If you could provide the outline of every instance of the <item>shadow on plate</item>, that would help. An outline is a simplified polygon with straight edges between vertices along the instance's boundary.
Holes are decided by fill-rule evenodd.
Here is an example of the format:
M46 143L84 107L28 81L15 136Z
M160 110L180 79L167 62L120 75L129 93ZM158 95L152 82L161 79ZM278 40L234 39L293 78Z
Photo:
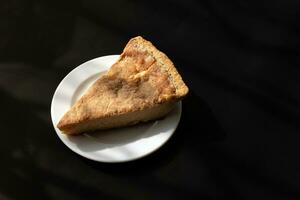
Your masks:
M127 154L126 157L134 153L130 148L125 146L125 145L129 144L157 135L161 133L166 133L174 128L174 120L176 121L178 115L180 111L180 107L178 104L171 113L163 119L139 124L133 126L113 129L109 130L101 131L94 132L89 134L87 133L80 136L71 136L67 138L79 149L84 152L95 152L103 150L112 148L121 147L118 153L121 154ZM117 149L113 151L118 151Z

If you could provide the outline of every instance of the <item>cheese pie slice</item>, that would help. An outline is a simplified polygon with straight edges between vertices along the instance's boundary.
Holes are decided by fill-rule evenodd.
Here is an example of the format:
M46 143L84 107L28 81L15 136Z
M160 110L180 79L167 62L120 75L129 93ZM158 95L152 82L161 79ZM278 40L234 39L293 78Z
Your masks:
M65 134L80 134L86 132L125 126L156 119L163 117L171 111L177 101L183 98L188 92L188 88L185 84L171 61L165 54L161 52L150 42L139 36L129 41L119 58L104 75L101 75L97 80L75 104L65 114L58 123L57 127Z

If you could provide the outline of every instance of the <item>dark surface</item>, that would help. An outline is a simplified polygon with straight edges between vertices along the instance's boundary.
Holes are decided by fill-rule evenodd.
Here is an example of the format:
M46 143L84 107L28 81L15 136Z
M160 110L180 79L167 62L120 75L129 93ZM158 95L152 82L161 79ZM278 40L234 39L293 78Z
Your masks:
M212 0L195 1L125 1L117 0L104 2L96 0L74 1L44 0L40 1L18 0L3 0L0 4L0 103L2 110L0 117L1 130L0 151L0 199L300 199L300 165L299 161L300 119L300 50L300 5L298 1L229 1L223 3ZM150 40L173 60L190 88L190 94L183 102L183 116L177 131L168 143L152 155L137 161L123 164L103 164L87 160L73 153L59 140L52 126L50 114L50 105L53 93L61 80L73 68L90 59L104 55L119 54L129 38L140 34Z

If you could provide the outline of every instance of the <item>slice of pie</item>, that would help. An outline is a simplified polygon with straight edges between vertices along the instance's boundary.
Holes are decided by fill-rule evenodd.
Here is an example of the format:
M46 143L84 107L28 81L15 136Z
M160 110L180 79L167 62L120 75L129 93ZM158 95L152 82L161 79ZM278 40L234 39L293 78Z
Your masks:
M188 93L188 89L171 61L166 55L155 48L152 43L139 36L129 41L116 63L90 87L82 97L78 100L62 118L59 122L57 126L64 134L77 134L102 129L106 129L125 126L160 118L170 112L176 102L182 98Z

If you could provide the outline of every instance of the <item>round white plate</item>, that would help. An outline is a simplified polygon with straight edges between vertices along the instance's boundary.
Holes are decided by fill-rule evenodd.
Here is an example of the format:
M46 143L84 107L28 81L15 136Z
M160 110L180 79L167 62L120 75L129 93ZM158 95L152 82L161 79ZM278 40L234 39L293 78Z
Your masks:
M163 119L145 123L138 124L130 127L114 129L105 131L101 131L91 134L85 134L78 136L68 136L62 133L56 126L63 115L71 106L98 77L102 73L109 69L112 64L118 59L119 55L111 55L97 58L84 63L73 70L61 81L54 94L51 105L51 115L53 124L57 134L65 145L78 154L89 159L102 162L123 162L137 159L145 156L151 153L163 145L171 136L174 132L179 122L181 114L181 102L178 102L174 110Z

